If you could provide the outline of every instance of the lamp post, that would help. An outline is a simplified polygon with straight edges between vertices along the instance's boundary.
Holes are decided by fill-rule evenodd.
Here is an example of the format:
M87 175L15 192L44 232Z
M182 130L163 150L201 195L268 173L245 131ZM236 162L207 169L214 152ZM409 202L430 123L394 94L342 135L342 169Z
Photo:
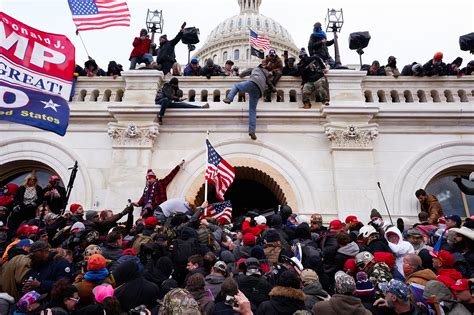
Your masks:
M326 32L331 31L333 32L334 36L335 58L335 68L339 68L341 65L338 42L338 37L337 33L341 31L343 23L343 12L342 8L339 10L335 10L334 8L332 9L328 9L326 19L327 26L326 28Z
M154 44L154 39L155 33L159 33L161 34L163 30L163 21L162 10L159 11L157 10L152 11L148 8L146 20L146 24L148 32L152 34L151 39L152 44ZM150 45L150 53L152 53L153 49Z

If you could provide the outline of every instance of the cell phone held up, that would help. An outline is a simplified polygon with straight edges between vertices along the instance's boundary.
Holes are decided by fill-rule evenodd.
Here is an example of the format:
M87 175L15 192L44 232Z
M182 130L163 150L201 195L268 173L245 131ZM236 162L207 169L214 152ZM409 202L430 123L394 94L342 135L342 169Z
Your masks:
M236 298L233 296L226 296L225 303L225 305L227 305L231 307L237 307L238 305Z

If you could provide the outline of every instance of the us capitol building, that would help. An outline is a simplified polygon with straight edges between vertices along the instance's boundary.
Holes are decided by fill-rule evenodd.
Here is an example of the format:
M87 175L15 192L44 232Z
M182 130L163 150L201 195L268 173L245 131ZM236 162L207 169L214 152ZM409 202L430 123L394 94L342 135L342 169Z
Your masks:
M42 186L49 175L56 174L67 184L72 166L78 161L79 168L69 203L80 203L86 208L121 210L130 198L136 201L142 194L147 169L152 168L159 177L163 177L184 158L187 162L168 188L168 198L184 196L191 202L199 204L204 200L205 145L206 131L210 130L210 140L219 154L235 167L237 177L225 197L233 202L235 216L251 209L275 209L282 204L289 204L295 212L305 215L320 212L325 221L352 214L367 222L371 208L377 208L383 215L387 215L377 182L381 184L392 217L415 218L420 208L413 192L422 187L438 197L446 213L456 213L462 216L474 214L474 199L461 193L452 180L454 175L467 175L474 170L474 76L456 77L367 77L365 72L350 70L330 70L328 76L331 100L330 106L323 107L313 101L313 109L303 110L299 78L283 77L277 87L278 91L269 102L259 101L257 116L257 141L248 138L248 104L242 94L230 106L221 101L239 78L213 77L209 80L199 77L181 77L180 86L188 100L197 104L210 103L210 109L168 109L162 126L156 123L158 108L154 103L156 91L165 81L162 73L143 70L123 71L122 77L79 77L70 106L70 119L68 131L64 137L27 126L0 121L0 185L13 181L20 183L27 172L37 169ZM248 26L261 35L269 38L280 54L284 50L296 55L297 49L287 31L272 19L259 14L260 0L239 0L241 14L221 22L209 35L207 41L195 55L201 59L212 57L219 63L227 59L234 59L244 66L248 63ZM211 187L209 201L216 201Z
M249 36L249 29L270 40L271 46L280 56L286 49L290 56L297 57L299 50L294 43L292 37L285 28L276 21L259 13L259 8L261 4L262 0L238 0L240 8L240 14L227 19L222 22L212 30L203 46L194 56L200 60L202 65L204 60L211 58L216 64L223 65L229 59L234 61L235 65L241 68L253 67L259 64L262 60L250 55Z

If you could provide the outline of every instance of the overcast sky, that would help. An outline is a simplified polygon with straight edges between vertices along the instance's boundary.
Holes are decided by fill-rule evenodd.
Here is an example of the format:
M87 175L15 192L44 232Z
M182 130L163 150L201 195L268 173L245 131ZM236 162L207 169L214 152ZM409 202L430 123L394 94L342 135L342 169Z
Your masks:
M357 64L359 61L357 53L348 49L348 37L351 32L362 31L369 31L372 38L363 56L364 64L376 59L385 65L388 55L397 56L399 68L412 61L425 62L437 51L443 51L446 62L450 62L458 56L464 58L463 65L474 58L469 52L460 51L458 41L460 36L474 31L474 0L452 0L448 1L432 0L367 0L363 1L307 0L262 0L260 13L274 19L287 29L292 36L297 47L306 47L314 23L319 20L323 23L328 8L344 9L344 24L339 38L342 64ZM128 58L132 48L133 39L145 25L146 9L163 10L164 22L164 33L172 38L177 33L182 22L186 21L188 25L200 28L201 40L197 47L201 47L211 30L225 19L239 13L238 0L127 0L131 15L131 24L130 28L118 27L82 32L82 37L91 56L95 58L101 67L106 68L109 60L116 60L128 70L129 64ZM83 65L87 55L79 39L75 34L75 28L66 0L0 0L0 10L13 17L31 26L43 31L67 35L76 47L76 63ZM187 47L179 43L176 50L179 63L187 63ZM332 38L332 34L328 34L328 39ZM333 56L333 50L331 46L330 51Z

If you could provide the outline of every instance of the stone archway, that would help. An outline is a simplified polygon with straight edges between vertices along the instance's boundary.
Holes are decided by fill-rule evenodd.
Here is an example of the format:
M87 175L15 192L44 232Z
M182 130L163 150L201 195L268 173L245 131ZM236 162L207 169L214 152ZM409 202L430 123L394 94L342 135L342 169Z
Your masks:
M249 141L238 139L235 139L222 142L214 142L213 146L219 153L223 157L234 167L244 167L253 168L261 171L271 177L279 186L284 194L286 203L292 208L294 212L301 214L311 213L320 209L320 202L318 194L310 185L309 175L303 172L299 161L295 160L290 154L277 146L261 142ZM189 156L185 157L186 163L181 175L168 187L168 196L185 196L190 203L194 202L199 191L202 187L204 182L205 158L205 149L196 151Z
M234 182L229 188L225 195L225 199L231 201L233 206L234 218L251 210L256 210L263 211L271 209L275 209L279 206L287 203L285 194L277 182L269 175L263 171L253 167L241 166L237 166L235 169L236 174ZM205 187L203 183L194 199L194 204L203 204ZM218 201L215 195L214 186L209 185L208 190L208 201L211 203Z
M425 188L430 181L443 171L455 167L472 164L474 153L474 142L462 141L454 141L437 145L429 148L421 152L404 167L401 171L395 185L393 200L394 208L394 213L403 215L412 216L416 215L419 204L414 195L415 191L420 188Z
M54 169L48 165L37 161L24 159L26 160L17 160L6 163L0 165L0 185L6 184L12 182L16 184L20 184L25 176L33 171L36 171L38 179L38 184L41 186L45 186L48 184L48 180L51 175L58 175ZM64 181L61 177L61 185L64 186Z
M54 141L50 139L45 139L33 137L19 137L0 142L0 165L5 165L17 161L27 160L31 163L39 163L46 166L61 178L64 183L68 182L70 174L69 168L78 160L79 168L71 195L71 199L79 203L88 208L92 206L92 186L90 176L87 168L87 164L76 154L69 148L60 143Z

